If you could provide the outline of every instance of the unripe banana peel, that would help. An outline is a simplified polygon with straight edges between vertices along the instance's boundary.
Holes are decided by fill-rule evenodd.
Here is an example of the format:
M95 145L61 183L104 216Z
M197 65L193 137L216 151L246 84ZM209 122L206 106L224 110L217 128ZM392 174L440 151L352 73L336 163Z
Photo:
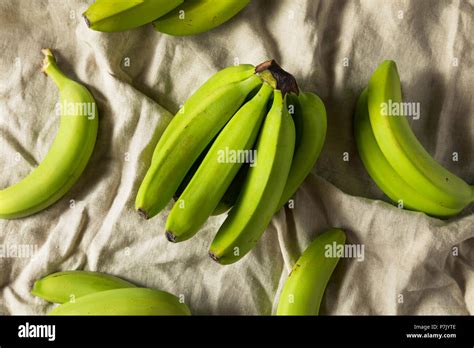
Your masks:
M392 103L402 103L401 84L396 64L392 61L384 61L376 70L370 79L368 87L362 93L357 103L354 131L360 157L367 171L379 188L400 207L421 212L437 217L448 217L456 215L474 200L473 187L437 163L419 142L411 129L407 119L407 115L386 115L383 111L383 106Z
M216 0L188 0L166 15L155 20L153 23L155 30L167 34L177 36L183 36L194 35L209 31L221 25L229 20L245 8L250 2L250 0L234 0L230 1Z
M151 165L140 186L136 200L136 208L142 216L148 219L159 213L170 201L193 164L209 144L239 109L248 95L262 84L261 78L254 75L247 78L246 70L240 73L242 80L225 85L221 88L213 90L202 99L200 103L190 105L184 105L182 113L175 116L159 141L153 157Z
M239 171L243 163L224 163L218 160L220 155L226 149L250 151L253 147L267 110L267 104L273 93L273 88L264 82L259 92L249 101L241 107L222 130L207 153L203 161L168 216L166 228L166 237L173 242L183 241L192 237L211 215L216 208Z
M96 103L91 93L82 85L70 79L61 72L50 49L46 49L42 51L45 56L42 71L52 79L59 89L60 93L60 108L60 126L55 139L43 161L26 178L11 186L0 191L0 218L7 219L12 219L24 217L37 213L53 204L66 194L79 178L89 161L95 145L98 129L98 116Z
M156 30L170 35L181 36L200 34L215 28L228 21L249 4L250 0L134 0L96 0L83 14L84 20L90 29L103 32L119 32L139 27L152 22Z
M339 260L339 256L327 251L332 251L345 244L346 235L341 229L330 229L321 234L310 244L297 261L287 279L285 283L279 299L277 310L277 315L318 315L321 302L327 285L333 272L336 267Z
M83 17L88 27L96 31L109 32L117 32L135 28L147 24L164 15L183 3L183 0L97 0L84 12Z
M134 284L114 276L99 272L83 271L65 271L51 274L35 282L31 294L50 302L59 303L64 303L92 293L120 288L136 287Z
M53 309L49 314L58 316L71 315L84 315L125 316L191 315L190 311L186 304L179 298L167 292L145 288L140 288L129 282L114 276L98 272L82 271L67 271L51 274L35 282L32 294L48 301L62 304Z
M73 302L66 302L53 309L48 315L57 316L187 316L191 314L186 304L180 302L179 298L169 293L162 291L145 288L121 288L93 293L79 298Z
M239 260L249 252L256 244L267 227L278 206L289 174L295 143L295 130L294 123L287 109L286 100L280 90L274 90L273 103L271 108L267 115L260 132L256 147L259 158L256 166L250 168L237 201L217 233L210 247L209 255L212 259L222 264L230 264Z

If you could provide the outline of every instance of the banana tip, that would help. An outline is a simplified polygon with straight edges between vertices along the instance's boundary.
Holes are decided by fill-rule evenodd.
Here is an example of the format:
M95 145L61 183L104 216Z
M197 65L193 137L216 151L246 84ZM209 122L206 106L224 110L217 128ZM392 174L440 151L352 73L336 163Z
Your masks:
M41 280L37 280L33 285L32 290L31 289L30 294L36 297L40 297L41 299L41 289L40 291L41 284Z
M140 208L138 209L137 210L137 211L139 215L147 220L149 219L149 216L147 212Z
M176 237L172 232L168 231L166 231L165 235L168 241L173 242L171 243L175 243L177 242L177 238Z
M53 53L52 53L51 49L47 48L43 48L45 49L41 49L41 52L47 57L49 56L54 57Z
M213 260L218 263L220 263L219 259L213 252L209 252L209 257Z
M88 28L90 28L91 27L91 23L86 13L83 13L82 16Z

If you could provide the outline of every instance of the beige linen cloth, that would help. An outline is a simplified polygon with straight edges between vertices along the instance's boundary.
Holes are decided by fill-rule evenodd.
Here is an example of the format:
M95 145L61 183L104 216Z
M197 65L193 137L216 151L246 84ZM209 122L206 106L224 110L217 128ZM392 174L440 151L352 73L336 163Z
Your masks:
M218 29L195 37L172 37L155 32L150 25L123 33L105 34L88 30L80 15L92 1L27 0L1 0L0 5L0 189L25 177L44 157L55 136L59 121L54 109L59 94L51 80L40 72L41 48L52 47L62 67L68 75L89 86L100 108L100 128L94 154L78 183L57 204L36 215L16 221L0 220L0 247L34 246L34 253L26 257L4 254L0 259L0 314L46 314L53 306L29 294L34 281L55 271L81 269L115 274L140 285L182 294L194 314L272 314L289 270L305 248L320 233L331 225L346 230L349 243L364 245L364 259L342 258L329 284L322 305L321 314L474 314L474 218L472 205L457 217L444 221L394 207L370 179L358 156L353 137L353 115L356 99L379 63L388 58L398 63L406 101L421 102L421 119L409 121L420 141L439 162L470 183L474 183L474 120L473 1L404 1L254 0L240 15ZM157 140L178 107L213 73L236 62L257 64L273 57L298 78L301 89L319 94L326 103L328 114L328 137L318 164L295 196L295 208L283 210L276 215L255 249L238 263L220 267L207 256L208 246L225 216L212 217L197 236L180 244L171 244L164 238L164 225L171 205L160 215L146 222L133 210L137 188L147 169ZM453 161L453 153L458 153L458 161Z

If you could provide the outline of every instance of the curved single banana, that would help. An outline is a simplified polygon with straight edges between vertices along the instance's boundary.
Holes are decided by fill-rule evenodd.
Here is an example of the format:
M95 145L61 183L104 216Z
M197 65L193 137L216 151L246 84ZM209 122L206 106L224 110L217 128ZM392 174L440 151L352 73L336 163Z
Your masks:
M391 199L396 202L403 202L404 208L424 212L430 215L441 217L447 217L457 214L460 210L445 207L436 202L424 196L422 191L417 190L411 183L398 174L384 156L378 145L373 132L370 121L367 102L368 93L366 88L362 93L357 102L354 125L355 137L358 150L361 159L368 173L380 189Z
M273 93L273 88L264 82L261 89L250 101L243 105L222 130L206 155L204 159L169 214L166 226L166 238L172 242L181 242L194 236L216 208L243 164L238 157L240 152L244 156L250 152L254 145L262 122L266 114L268 102ZM235 160L225 158L225 154L234 153Z
M196 35L210 30L216 28L236 15L251 2L248 0L186 0L183 4L167 14L155 20L153 24L156 30L167 34L177 36Z
M431 157L419 142L411 129L406 117L407 115L396 116L383 113L388 105L402 103L402 98L400 80L395 62L391 61L384 61L376 70L370 80L368 90L368 106L370 121L375 138L380 149L394 170L428 199L448 209L461 210L468 204L474 200L471 187L461 179L444 168Z
M114 32L123 31L141 26L147 24L171 11L183 3L183 0L97 0L84 12L83 16L89 28L97 31L108 32Z
M55 139L46 156L39 166L25 178L16 184L0 191L0 218L11 219L28 216L43 210L57 201L73 186L84 170L92 154L96 140L98 128L98 117L96 104L92 95L83 85L71 80L60 71L52 53L48 48L42 51L45 56L43 71L52 78L60 91L60 101L61 117L60 126Z
M295 123L296 133L296 138L295 151L288 179L281 199L278 208L282 207L288 201L311 171L315 164L320 154L325 141L327 126L326 110L323 102L318 96L312 93L306 93L302 92L297 96L293 94L289 95L289 104L294 105L294 111L293 118Z
M288 178L295 146L295 127L280 90L275 90L273 104L265 120L256 145L257 157L257 164L249 169L244 185L237 201L212 242L209 254L212 259L222 264L228 264L238 261L254 247L270 222L280 200Z
M102 316L150 316L173 315L183 316L191 314L189 308L175 296L166 292L144 288L125 288L109 290L90 294L79 298L73 302L66 302L53 309L48 315L58 316L73 315L81 316L85 315Z
M346 238L344 232L339 229L330 229L317 237L308 247L303 253L294 266L285 283L279 299L277 310L277 315L318 315L321 302L327 284L339 260L337 253L337 248L343 246Z
M199 107L202 101L219 89L227 85L245 80L253 75L255 70L255 66L248 64L240 64L242 65L231 66L223 69L213 75L187 99L187 100L171 121L167 129L161 137L158 144L155 149L153 156L152 161L156 159L160 149L174 131L176 124L180 123L187 113L185 111L193 110Z
M51 274L35 282L31 294L50 302L59 303L64 303L89 294L114 289L135 287L135 285L129 282L114 276L103 273L86 271L65 271Z
M142 216L149 219L158 213L168 204L188 171L204 149L240 107L249 93L262 84L261 78L255 75L245 80L227 85L217 90L204 99L193 109L185 108L184 113L179 121L171 123L165 131L164 138L158 142L158 148L150 167L138 191L136 202L136 208Z

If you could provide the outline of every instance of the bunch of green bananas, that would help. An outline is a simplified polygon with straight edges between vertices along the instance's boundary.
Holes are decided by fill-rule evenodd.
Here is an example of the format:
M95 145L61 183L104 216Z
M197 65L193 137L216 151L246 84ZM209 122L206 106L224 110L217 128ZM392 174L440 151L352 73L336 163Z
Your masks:
M166 292L145 288L140 288L131 283L117 277L98 272L80 271L65 271L49 275L35 282L33 289L31 293L50 302L62 304L52 310L48 315L126 315L130 316L147 315L190 315L190 309L176 297Z
M270 222L272 217L291 197L312 169L321 151L326 135L326 111L323 103L315 94L299 92L295 79L272 60L255 67L251 65L232 66L220 71L212 77L190 97L168 126L157 145L148 171L139 189L136 201L136 209L147 219L156 215L166 206L178 191L178 197L167 219L166 236L170 242L181 242L195 235L211 214L231 209L210 247L210 257L222 264L229 264L237 261L252 249ZM254 162L250 163L221 157L224 153L241 154L255 153Z
M90 159L95 145L98 129L98 120L97 107L94 99L90 92L82 85L70 79L61 72L50 49L46 49L42 51L45 57L43 65L43 71L50 76L59 89L60 93L60 103L56 109L60 111L61 117L60 127L47 155L37 168L25 178L16 184L0 191L0 218L11 219L24 217L43 210L57 201L71 188L81 175Z
M104 32L114 32L123 31L141 26L153 22L154 27L157 31L171 35L178 36L194 35L208 31L219 26L233 17L249 4L250 0L96 0L83 15L87 24L91 29Z
M470 186L464 181L444 168L434 160L419 142L410 127L405 115L391 115L384 111L389 103L396 104L402 102L401 84L395 61L385 61L376 70L370 79L368 88L364 89L358 100L355 116L355 136L360 156L368 173L383 192L400 206L409 209L427 213L432 216L445 217L456 215L474 200L474 186Z

